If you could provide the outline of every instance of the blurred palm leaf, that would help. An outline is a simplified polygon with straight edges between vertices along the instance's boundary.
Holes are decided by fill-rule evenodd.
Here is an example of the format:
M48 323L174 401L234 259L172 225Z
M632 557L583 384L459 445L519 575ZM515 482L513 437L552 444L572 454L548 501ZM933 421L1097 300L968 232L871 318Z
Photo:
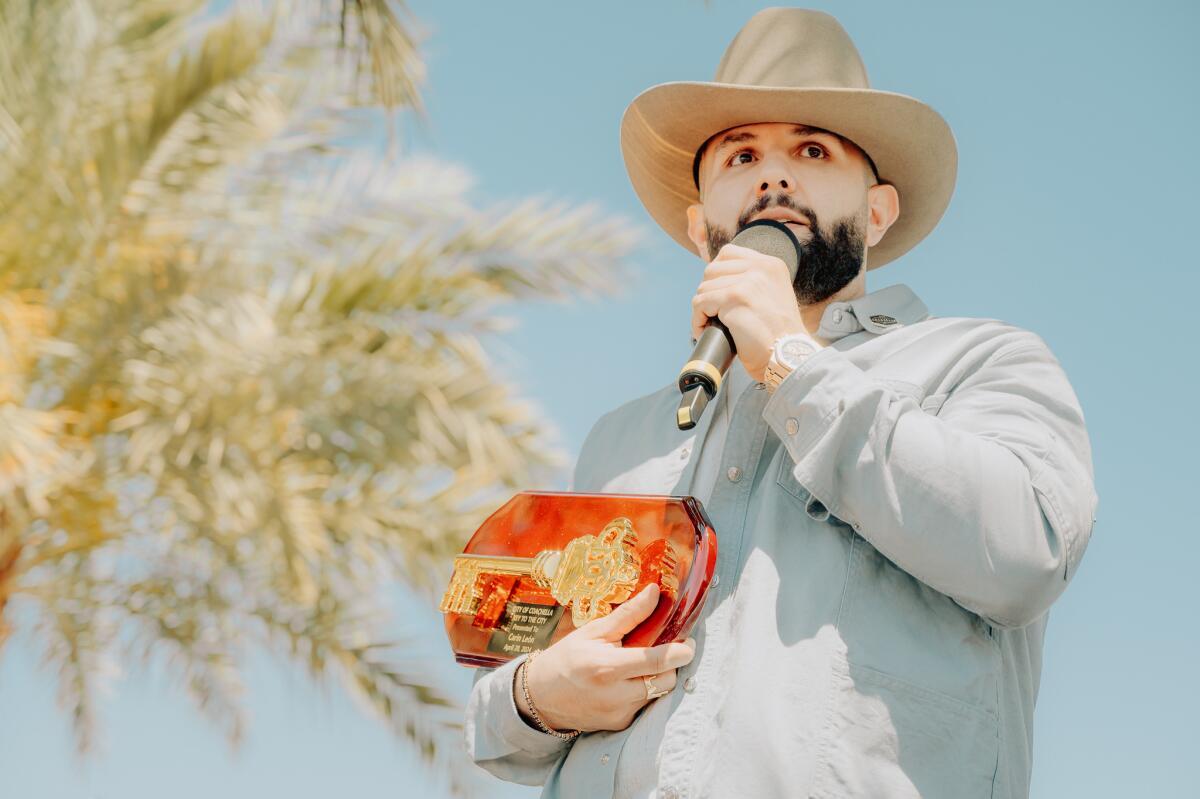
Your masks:
M418 108L421 61L400 7L378 0L349 0L335 10L301 2L223 13L175 0L0 0L0 527L0 654L8 630L25 628L61 681L59 693L85 750L95 732L94 684L122 665L158 662L175 673L204 714L236 740L243 734L240 668L248 645L283 651L320 679L336 675L467 793L471 769L446 767L461 754L458 710L402 638L386 635L380 588L397 579L432 600L444 583L449 557L502 498L549 478L562 464L536 411L492 371L481 340L498 328L497 304L528 297L567 297L604 286L633 243L627 226L589 209L531 200L500 211L470 207L466 173L443 163L381 158L364 140L362 104Z

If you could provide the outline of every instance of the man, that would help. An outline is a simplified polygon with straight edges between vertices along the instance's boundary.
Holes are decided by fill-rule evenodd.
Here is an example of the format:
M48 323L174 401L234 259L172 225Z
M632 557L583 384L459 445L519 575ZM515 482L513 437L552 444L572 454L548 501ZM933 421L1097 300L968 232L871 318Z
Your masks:
M909 97L870 90L859 55L840 24L824 13L771 8L754 16L731 44L712 83L669 83L635 98L622 122L622 145L631 179L647 210L672 237L708 262L693 303L692 336L714 315L730 329L739 354L707 414L691 432L673 424L680 394L674 385L626 404L598 420L583 446L572 485L576 490L698 496L720 537L717 569L693 640L644 649L620 648L621 636L651 612L657 597L652 588L537 654L478 674L467 712L467 744L476 762L504 779L545 786L544 797L1020 797L1029 794L1033 713L1048 609L1073 576L1091 534L1096 506L1089 439L1077 399L1055 358L1037 335L997 320L935 318L904 284L867 293L865 273L899 257L933 229L949 202L957 167L953 136L937 112ZM805 249L794 283L780 260L728 243L744 223L769 217L788 223Z

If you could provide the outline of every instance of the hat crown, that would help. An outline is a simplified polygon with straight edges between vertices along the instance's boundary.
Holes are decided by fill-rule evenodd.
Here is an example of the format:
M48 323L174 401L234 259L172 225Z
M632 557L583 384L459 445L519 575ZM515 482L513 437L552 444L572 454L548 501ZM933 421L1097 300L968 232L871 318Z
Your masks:
M717 83L770 87L829 88L868 89L869 85L866 69L849 35L835 18L823 12L796 8L769 8L756 13L737 34L726 50L718 66L715 77Z

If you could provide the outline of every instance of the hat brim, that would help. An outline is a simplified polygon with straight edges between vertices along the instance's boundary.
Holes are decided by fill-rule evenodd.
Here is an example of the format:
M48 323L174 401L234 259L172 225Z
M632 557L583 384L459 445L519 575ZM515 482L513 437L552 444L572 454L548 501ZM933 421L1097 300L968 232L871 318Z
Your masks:
M651 87L634 99L622 116L620 138L626 168L635 191L651 216L674 240L694 254L699 254L687 235L686 208L699 200L692 169L696 151L712 134L741 125L778 121L820 127L848 138L870 155L882 179L894 185L900 197L900 216L876 246L868 249L866 270L878 268L908 252L936 226L951 200L957 172L957 146L947 122L928 105L905 95L868 89L763 87L705 82L670 82Z

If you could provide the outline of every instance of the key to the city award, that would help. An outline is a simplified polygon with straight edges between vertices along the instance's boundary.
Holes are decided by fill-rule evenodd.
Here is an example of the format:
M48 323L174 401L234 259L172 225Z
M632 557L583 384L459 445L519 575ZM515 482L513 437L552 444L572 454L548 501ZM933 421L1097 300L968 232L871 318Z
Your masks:
M540 492L521 492L492 514L478 529L454 563L453 573L440 606L456 661L464 665L494 667L524 653L545 648L578 627L603 616L653 582L660 588L658 605L653 613L624 637L623 646L653 646L687 636L703 603L716 563L716 535L702 507L694 497Z

